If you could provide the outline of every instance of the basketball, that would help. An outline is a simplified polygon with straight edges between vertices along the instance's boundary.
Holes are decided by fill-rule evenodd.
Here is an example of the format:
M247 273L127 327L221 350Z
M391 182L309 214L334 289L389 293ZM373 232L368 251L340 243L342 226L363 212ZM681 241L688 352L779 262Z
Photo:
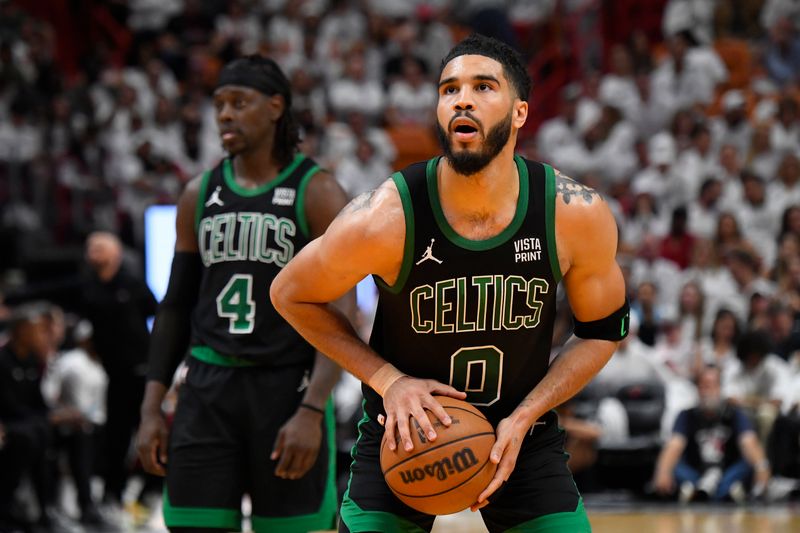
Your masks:
M446 427L430 413L428 413L437 434L436 440L431 442L427 439L416 420L412 418L412 430L413 450L406 452L399 443L395 451L390 450L385 435L381 447L380 458L381 468L388 486L399 499L409 506L422 512L435 515L450 514L463 510L473 504L492 479L497 466L489 461L490 451L495 442L494 428L478 409L466 402L443 396L436 396L452 419L451 427Z

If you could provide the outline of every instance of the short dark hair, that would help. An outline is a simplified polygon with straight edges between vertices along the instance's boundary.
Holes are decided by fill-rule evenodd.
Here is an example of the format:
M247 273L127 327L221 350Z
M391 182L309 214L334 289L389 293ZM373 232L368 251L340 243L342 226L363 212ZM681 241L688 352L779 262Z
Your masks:
M499 40L479 34L474 33L455 45L443 59L440 67L439 76L450 61L457 57L464 55L481 55L497 61L503 66L504 74L516 91L520 100L527 101L531 90L532 82L522 55L515 49Z
M744 361L749 355L757 355L762 358L769 354L772 347L768 336L764 331L757 329L746 332L740 337L736 347L737 353L737 357L740 361Z

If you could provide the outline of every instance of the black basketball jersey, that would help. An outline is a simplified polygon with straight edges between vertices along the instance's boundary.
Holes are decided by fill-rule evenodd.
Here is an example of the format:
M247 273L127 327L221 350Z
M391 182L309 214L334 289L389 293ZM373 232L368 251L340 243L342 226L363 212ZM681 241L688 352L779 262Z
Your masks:
M406 231L403 263L396 283L391 287L376 278L379 289L378 308L370 342L373 349L402 371L414 377L432 378L466 392L468 401L480 409L494 425L509 414L543 377L548 370L555 313L556 288L561 276L555 246L554 222L555 182L553 168L515 156L520 182L516 213L508 227L493 238L477 241L467 239L457 234L448 223L440 205L436 169L439 158L415 164L392 176L400 195L405 215ZM364 386L368 414L374 417L383 410L381 398L370 387Z
M192 351L209 349L233 360L275 366L311 364L315 350L274 310L269 297L270 285L279 272L310 239L304 204L304 191L311 178L320 169L312 160L298 153L292 162L273 180L255 189L246 189L236 183L231 159L225 159L215 168L203 176L196 212L196 231L203 270L198 300L192 315Z

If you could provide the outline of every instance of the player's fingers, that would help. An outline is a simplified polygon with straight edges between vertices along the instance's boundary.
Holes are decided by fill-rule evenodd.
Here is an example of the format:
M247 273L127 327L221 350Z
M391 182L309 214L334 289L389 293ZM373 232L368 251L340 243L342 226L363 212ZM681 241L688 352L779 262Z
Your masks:
M396 419L393 414L388 414L385 421L385 438L387 439L389 448L391 451L395 451L397 446L396 427Z
M490 503L488 499L480 503L476 502L470 506L470 511L475 512L482 508L486 506Z
M448 396L458 399L462 399L462 400L466 398L466 393L462 391L459 391L453 387L436 381L430 380L431 385L429 389L431 394L436 394Z
M168 458L168 449L169 435L168 430L162 429L160 432L160 438L158 444L158 449L159 453L158 458L161 466L167 464ZM163 468L158 468L162 471L163 471Z
M159 447L157 445L153 445L147 459L147 466L146 470L151 473L156 475L163 476L165 475L165 471L163 466L159 459L160 453Z
M410 417L407 413L402 417L402 413L398 413L397 426L400 437L403 447L407 452L413 450L413 442L411 438L410 428L409 425Z
M444 408L435 398L431 397L429 401L425 402L424 406L433 413L436 418L442 422L445 426L449 426L452 423L452 419Z
M148 442L140 451L140 456L144 467L146 471L155 474L158 465L157 460L157 455L158 449L154 442Z
M425 409L424 410L421 404L412 411L412 415L414 418L414 424L418 425L427 437L428 439L432 441L436 439L436 433Z
M295 455L289 447L287 447L281 452L280 459L275 469L275 476L286 479L291 479L290 474L295 457Z
M295 469L296 479L302 478L311 468L315 462L318 453L319 452L311 449L307 449L302 453L300 463Z
M499 464L501 461L507 447L507 440L503 437L499 436L492 448L490 452L490 460L495 464Z
M484 502L501 486L503 482L503 478L501 477L499 469L495 476L487 487L479 496L477 502L479 504Z
M281 455L283 451L284 441L285 436L283 431L279 431L279 433L274 444L270 457L271 460L277 460Z

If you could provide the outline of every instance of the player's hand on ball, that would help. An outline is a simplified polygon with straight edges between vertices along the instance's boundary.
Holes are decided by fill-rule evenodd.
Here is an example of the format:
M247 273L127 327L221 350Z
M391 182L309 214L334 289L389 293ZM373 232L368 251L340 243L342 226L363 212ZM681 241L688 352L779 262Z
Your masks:
M140 425L137 437L137 447L138 455L143 467L147 472L155 475L164 476L166 472L164 466L167 462L167 449L169 433L166 423L163 416L160 411L147 414L142 414Z
M507 417L500 421L496 429L496 441L490 453L490 461L498 466L494 476L487 487L478 497L477 502L470 507L473 512L489 504L488 498L507 481L515 467L517 458L526 433L530 430L530 426L519 422L513 418Z
M293 480L303 477L315 463L321 444L323 415L309 409L300 408L279 430L270 459L279 461L274 472L277 477Z
M446 426L451 425L451 419L442 406L433 396L435 394L448 396L462 400L466 398L466 393L458 391L452 387L430 379L420 379L404 376L394 382L386 391L383 398L384 407L386 414L385 424L386 436L390 450L396 450L398 434L405 450L410 451L414 448L411 436L410 417L414 418L428 439L432 441L436 439L436 433L425 409L427 409Z

